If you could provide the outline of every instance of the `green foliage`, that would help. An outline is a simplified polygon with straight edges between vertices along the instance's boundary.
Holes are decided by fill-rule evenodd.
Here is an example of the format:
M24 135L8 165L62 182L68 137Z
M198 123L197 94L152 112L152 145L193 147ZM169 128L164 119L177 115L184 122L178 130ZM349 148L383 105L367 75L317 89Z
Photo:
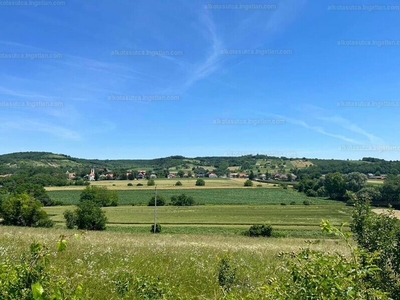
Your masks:
M287 189L288 187L287 183L282 183L280 184L283 189Z
M147 182L147 186L155 186L155 180L153 179L149 179Z
M139 183L135 186L143 186L143 184L141 183Z
M142 299L146 300L161 299L172 299L172 294L171 289L168 284L161 281L160 278L148 275L144 276L136 276L133 274L127 273L122 274L118 274L116 278L112 281L119 296L125 299Z
M295 205L297 203L295 201L291 201L290 204L291 205Z
M244 186L253 186L253 181L249 179L244 182Z
M55 205L55 202L51 200L43 186L39 184L28 183L24 183L22 184L18 184L13 193L16 194L21 194L25 193L30 195L41 202L44 206L50 206Z
M175 184L175 186L182 186L182 185L181 181L177 181Z
M233 285L234 285L236 277L236 270L232 265L231 260L229 256L224 256L224 257L220 259L218 267L218 281L219 285L224 291L229 293L231 290Z
M205 186L205 183L204 179L200 179L202 178L198 179L197 178L195 185L198 186Z
M337 172L333 173L330 173L326 175L324 184L326 192L331 199L341 199L344 195L346 188L345 181L341 173Z
M132 183L128 183L127 186L133 186L133 184Z
M161 233L162 229L161 225L157 223L156 222L155 227L153 223L151 226L150 232L153 233Z
M305 200L304 199L303 204L307 206L312 204L313 203L309 200Z
M185 195L187 194L182 194L178 196L173 196L171 197L171 201L172 205L177 206L190 206L195 205L195 202L193 198L193 197Z
M245 233L245 235L252 237L258 237L260 236L265 237L270 237L272 234L272 226L268 224L254 224L256 225L252 225Z
M67 216L64 214L67 224L67 227L72 225L67 223L71 221L71 219L74 220L76 225L78 229L91 230L105 230L106 226L107 218L104 211L93 201L84 201L79 204L73 215L75 215L71 218L68 212Z
M66 285L64 280L60 279L52 269L50 263L51 252L49 248L42 244L34 242L30 246L30 252L22 255L20 259L16 261L8 258L3 258L0 267L0 282L1 286L0 293L0 299L9 300L23 299L42 300L80 299L82 299L83 294L81 284L74 287ZM61 237L57 244L57 251L62 253L66 248L66 242L65 237Z
M80 201L83 202L90 201L101 207L113 206L117 206L118 204L118 195L117 191L113 190L108 190L107 187L89 186L87 186L82 192L80 196Z
M20 226L39 227L52 227L53 223L50 219L47 214L42 208L42 203L31 196L25 193L26 194L17 194L11 195L6 199L1 202L0 213L3 218L3 224L6 225Z
M351 229L354 234L354 237L360 247L372 254L379 253L379 255L375 258L375 262L380 269L379 275L369 279L374 285L390 293L395 300L400 293L400 255L398 247L400 244L400 221L394 217L392 212L386 215L373 213L370 208L368 199L355 198L355 206L353 214L353 221L351 225Z
M334 227L327 221L322 221L321 226L323 232L336 235L344 239L351 252L349 257L336 253L329 253L313 250L309 246L298 253L288 253L279 255L286 260L282 269L286 271L279 279L275 278L270 278L269 283L262 288L264 299L389 299L383 290L381 290L372 284L369 279L378 275L379 269L375 263L378 253L370 254L364 251L353 248L349 240L350 234L343 232L343 228L338 229Z
M67 229L73 229L75 227L76 223L76 217L77 217L75 213L74 212L70 210L66 210L63 214L64 218L66 221L66 225Z
M159 196L158 194L156 199L154 195L153 195L149 201L148 204L148 206L155 206L155 204L158 206L164 206L166 203L166 201L164 197L160 195ZM157 200L156 204L155 201L155 200Z
M311 197L317 197L317 193L316 191L312 189L308 189L306 192L306 196Z

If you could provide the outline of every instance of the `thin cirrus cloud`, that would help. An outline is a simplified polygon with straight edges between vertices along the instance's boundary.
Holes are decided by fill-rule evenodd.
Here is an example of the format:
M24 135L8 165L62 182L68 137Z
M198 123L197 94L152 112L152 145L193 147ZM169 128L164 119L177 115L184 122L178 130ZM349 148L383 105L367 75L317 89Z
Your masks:
M45 133L52 135L52 136L69 140L79 141L81 138L80 134L74 131L64 127L49 123L47 123L35 120L17 119L18 120L7 121L3 121L1 129L3 131L16 130L24 132L33 132L31 131Z

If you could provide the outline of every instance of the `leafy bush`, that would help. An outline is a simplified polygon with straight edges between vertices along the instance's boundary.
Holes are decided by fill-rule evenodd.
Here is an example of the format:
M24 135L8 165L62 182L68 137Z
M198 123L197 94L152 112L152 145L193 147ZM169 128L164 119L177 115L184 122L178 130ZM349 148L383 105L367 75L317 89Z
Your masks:
M257 184L257 187L262 187L262 184Z
M50 257L53 257L52 252L49 248L42 244L33 242L30 246L30 252L22 255L19 260L11 259L8 257L2 257L2 262L0 268L1 287L0 292L0 299L8 300L21 299L47 300L68 299L82 299L82 287L79 285L73 287L65 285L65 280L61 279L53 273L50 264ZM65 251L66 246L66 242L62 236L57 244L57 252Z
M285 183L281 183L281 187L284 189L287 189L288 187L289 186Z
M17 194L9 196L9 197L1 202L0 213L3 218L3 224L6 225L20 226L37 227L53 227L54 224L47 214L42 208L42 203L38 200L36 200L31 196L25 193L23 194Z
M171 201L172 205L177 206L190 206L195 205L195 201L194 200L191 196L187 196L186 194L182 194L178 196L173 196L171 197Z
M283 206L287 205L287 204L283 202L279 203Z
M156 223L154 228L154 224L152 224L150 232L153 233L161 233L161 231L162 229L160 224Z
M147 186L155 186L155 180L153 179L149 179L147 182Z
M259 237L257 236L270 237L272 234L272 227L271 225L261 224L255 224L257 225L252 225L245 233L245 235L252 237Z
M64 213L64 217L66 220L67 226L71 227L71 223L73 219L78 229L93 230L105 230L106 226L107 218L104 211L93 201L85 201L80 203L74 213L72 217L70 213Z
M313 203L309 200L304 200L303 203L305 205L310 205Z
M76 223L76 214L72 211L70 210L66 210L63 214L64 217L66 221L66 225L67 229L73 229L75 227Z
M247 179L244 183L244 186L253 186L253 181L248 179L248 181Z
M291 205L295 205L297 203L295 201L291 201L290 204Z
M351 255L345 256L339 253L328 253L321 251L317 251L307 248L302 250L298 253L286 253L279 255L285 262L281 268L285 272L277 279L272 277L261 289L261 295L257 295L259 299L364 299L389 299L384 291L375 286L370 282L370 278L373 278L378 275L379 269L374 263L379 254L369 254L356 248L352 248L348 234L332 226L327 221L323 221L321 225L324 232L336 235L345 240L347 245L350 249Z
M105 187L91 186L87 186L82 192L80 196L80 201L83 202L90 201L95 203L96 205L104 207L111 206L117 206L118 204L118 195L117 191L113 190L109 190Z
M393 212L389 212L389 214L377 214L372 212L369 205L369 198L361 199L354 197L355 205L353 213L353 221L351 224L351 229L354 234L354 238L357 242L361 249L367 250L370 255L379 254L374 261L379 268L378 276L368 278L373 285L387 292L393 299L397 299L400 292L400 256L398 246L400 243L400 221L394 217Z
M178 180L175 184L175 186L182 186L182 183L179 181Z
M230 292L232 287L235 282L236 276L236 269L231 266L231 261L229 257L225 256L219 261L218 272L218 282L220 287L226 292Z
M316 191L312 189L308 189L306 192L306 196L311 197L317 197L317 193Z
M198 186L205 186L205 183L204 179L200 179L202 178L198 179L197 178L195 185Z
M133 184L132 183L128 183L127 186L133 186Z
M156 198L157 202L157 206L164 206L166 203L165 198L163 196L159 195L157 195L157 200ZM149 206L155 206L155 196L151 196L153 197L149 200L148 205Z
M139 183L135 186L143 186L143 184L141 183Z

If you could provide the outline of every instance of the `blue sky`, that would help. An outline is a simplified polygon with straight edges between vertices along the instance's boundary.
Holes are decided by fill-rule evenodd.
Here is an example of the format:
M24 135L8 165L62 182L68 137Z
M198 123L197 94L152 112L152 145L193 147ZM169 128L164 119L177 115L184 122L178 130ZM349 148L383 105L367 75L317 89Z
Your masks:
M48 151L86 158L153 158L179 154L191 157L257 154L298 157L358 159L367 156L396 160L400 159L400 132L397 125L400 114L400 30L400 3L396 1L343 1L339 0L309 1L304 0L238 1L154 1L150 0L114 1L6 1L0 0L0 153L23 151Z

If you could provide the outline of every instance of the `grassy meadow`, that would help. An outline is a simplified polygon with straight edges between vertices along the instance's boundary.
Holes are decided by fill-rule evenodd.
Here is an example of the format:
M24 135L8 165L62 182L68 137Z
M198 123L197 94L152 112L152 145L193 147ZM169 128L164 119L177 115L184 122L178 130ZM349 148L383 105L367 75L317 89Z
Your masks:
M54 276L67 279L66 284L73 287L80 283L83 287L84 299L154 299L149 297L155 290L162 293L165 299L224 299L224 294L218 284L218 263L222 257L229 257L230 263L236 274L231 299L241 299L256 292L254 299L262 299L261 286L266 284L270 278L279 278L283 262L278 253L296 251L306 246L304 239L292 238L251 238L242 236L197 234L193 235L181 234L177 235L163 234L155 235L151 234L104 232L88 232L79 239L71 237L67 239L67 251L56 254L56 241L60 235L70 235L77 232L58 229L43 229L23 228L0 226L0 252L2 257L7 256L17 260L21 253L26 252L31 242L38 241L46 243L55 253L49 258ZM340 240L322 239L310 247L324 251L335 250L344 254L349 252Z
M108 219L106 232L81 232L74 230L66 230L63 215L64 210L75 208L83 187L48 188L48 193L53 200L62 201L63 205L43 208L56 223L55 228L45 229L0 226L0 256L17 260L21 254L28 251L30 243L34 241L44 243L54 250L50 258L52 277L66 279L66 285L72 288L79 284L83 287L83 299L162 299L153 293L161 293L164 299L228 299L218 283L219 262L226 257L235 273L235 282L229 299L263 299L262 286L268 284L269 279L278 280L282 274L285 262L279 253L297 251L309 245L312 249L349 254L344 242L332 236L322 234L319 225L322 219L330 220L335 226L350 221L352 208L343 203L319 198L310 198L290 188L286 189L265 184L261 187L243 187L243 180L228 180L206 180L206 187L189 187L195 180L182 181L183 187L167 186L168 180L157 180L158 193L168 201L171 196L183 193L194 198L199 205L187 207L177 207L169 205L157 207L157 222L163 226L161 234L150 234L150 227L154 220L154 207L147 207L148 200L154 195L154 187L125 187L129 181L118 182L110 181L110 187L117 190L119 197L119 206L103 208ZM242 234L251 224L272 224L273 236L266 238L252 238ZM67 251L56 254L56 243L61 235L67 236ZM312 205L304 205L303 200L311 200ZM81 236L78 240L72 236L77 233Z

